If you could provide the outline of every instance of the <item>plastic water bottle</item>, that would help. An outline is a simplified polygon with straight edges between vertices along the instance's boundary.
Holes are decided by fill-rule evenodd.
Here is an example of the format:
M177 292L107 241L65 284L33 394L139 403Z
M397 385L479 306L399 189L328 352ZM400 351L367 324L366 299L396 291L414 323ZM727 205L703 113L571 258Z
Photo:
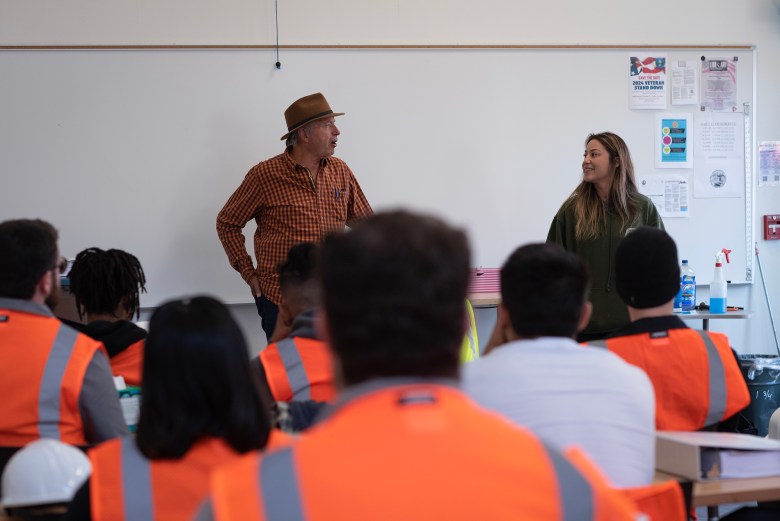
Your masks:
M695 310L696 302L696 290L695 273L686 260L682 260L681 273L681 287L680 291L681 295L681 308L683 312Z
M673 312L678 312L682 311L682 277L681 279L681 283L677 293L675 296L673 303Z

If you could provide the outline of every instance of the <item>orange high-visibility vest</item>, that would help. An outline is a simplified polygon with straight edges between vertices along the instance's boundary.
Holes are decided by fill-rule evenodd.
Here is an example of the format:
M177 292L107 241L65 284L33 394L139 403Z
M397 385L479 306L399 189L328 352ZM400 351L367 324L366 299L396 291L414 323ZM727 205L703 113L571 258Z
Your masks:
M631 508L618 493L586 479L564 456L542 444L535 436L478 407L458 391L448 386L420 383L367 391L356 399L348 389L351 398L326 419L312 428L291 446L262 456L253 453L215 471L212 478L211 497L214 516L216 520L321 521L337 519L383 521L478 520L624 520L633 519Z
M140 386L142 378L143 359L145 340L142 339L132 344L121 352L109 359L113 376L122 376L126 384L132 386Z
M39 438L54 438L73 445L86 445L83 422L79 409L79 399L86 370L98 350L105 352L102 344L68 327L52 316L11 309L7 306L0 310L0 365L3 369L3 387L6 391L0 403L0 446L19 447Z
M740 368L731 350L726 336L720 333L681 328L666 331L631 335L590 343L590 345L604 346L630 363L644 370L652 382L655 390L656 408L656 429L661 430L677 430L694 431L726 419L737 413L749 404L750 396Z
M643 521L686 521L688 518L684 496L679 482L675 480L669 480L664 482L650 484L643 486L615 489L634 505L637 510L646 516ZM564 454L582 473L594 479L605 479L600 471L588 456L578 447L574 446L565 450ZM637 515L637 520L641 519Z
M301 337L292 337L270 345L259 354L260 360L264 367L269 386L276 401L308 400L323 401L332 401L336 393L334 383L331 354L326 344L318 340Z
M141 454L131 437L107 441L88 452L92 466L90 481L91 514L93 521L150 521L155 520L190 521L207 496L210 474L215 467L233 461L241 456L221 439L211 438L199 441L179 460L161 459L151 461ZM268 443L269 448L283 446L289 443L289 437L282 432L271 432Z

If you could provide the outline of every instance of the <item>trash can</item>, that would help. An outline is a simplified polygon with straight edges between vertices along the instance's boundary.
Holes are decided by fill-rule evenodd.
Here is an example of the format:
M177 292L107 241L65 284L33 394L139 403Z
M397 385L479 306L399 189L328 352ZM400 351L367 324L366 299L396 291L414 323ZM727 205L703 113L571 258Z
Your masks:
M759 436L767 436L769 420L772 415L780 406L780 357L775 355L740 355L739 359L742 372L745 377L751 400L744 414L757 428Z

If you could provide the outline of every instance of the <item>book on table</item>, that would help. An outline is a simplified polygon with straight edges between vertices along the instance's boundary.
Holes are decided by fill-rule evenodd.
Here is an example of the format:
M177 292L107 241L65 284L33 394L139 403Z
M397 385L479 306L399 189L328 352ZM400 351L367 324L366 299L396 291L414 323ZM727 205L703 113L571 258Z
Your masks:
M656 435L656 469L661 471L695 480L712 479L780 476L780 440L770 439L751 435L723 432L705 432L659 431Z

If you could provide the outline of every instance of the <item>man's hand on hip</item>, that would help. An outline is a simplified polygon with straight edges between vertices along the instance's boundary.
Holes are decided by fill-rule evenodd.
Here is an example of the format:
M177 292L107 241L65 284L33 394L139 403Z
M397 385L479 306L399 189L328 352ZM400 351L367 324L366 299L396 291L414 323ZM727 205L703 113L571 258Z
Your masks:
M253 297L257 298L262 296L262 293L259 282L259 278L257 275L253 275L249 282L250 287Z

